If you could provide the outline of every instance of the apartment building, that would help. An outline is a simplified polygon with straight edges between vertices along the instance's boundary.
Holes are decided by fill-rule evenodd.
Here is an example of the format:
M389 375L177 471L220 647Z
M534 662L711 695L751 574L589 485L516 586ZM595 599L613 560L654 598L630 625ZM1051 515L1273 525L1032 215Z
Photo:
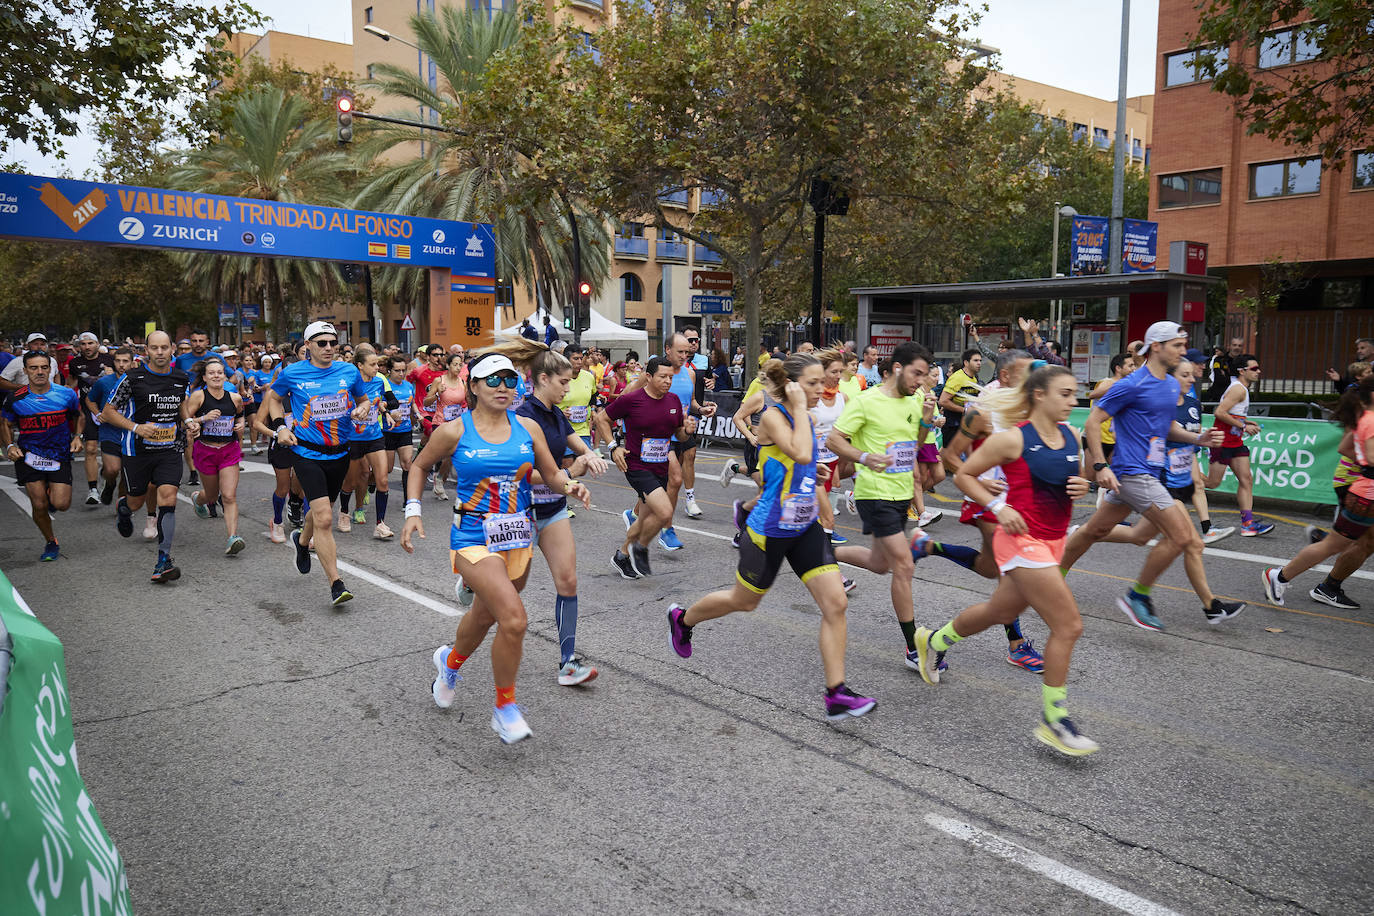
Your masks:
M1115 141L1116 101L1099 98L1000 72L990 72L986 81L987 88L1005 90L1024 102L1032 103L1039 112L1057 127L1071 131L1075 138L1092 143L1100 152L1111 153ZM1152 95L1128 97L1125 137L1127 148L1127 162L1149 170L1150 164L1154 100Z

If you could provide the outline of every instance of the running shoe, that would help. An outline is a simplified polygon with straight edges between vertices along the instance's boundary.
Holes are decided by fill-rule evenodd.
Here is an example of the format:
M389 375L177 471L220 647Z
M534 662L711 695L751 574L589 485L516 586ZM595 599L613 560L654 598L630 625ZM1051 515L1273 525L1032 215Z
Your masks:
M689 519L697 519L702 518L703 514L694 498L689 498L685 504L686 513Z
M635 569L630 557L618 550L617 550L613 557L613 563L620 573L622 578L632 580L640 578L639 574Z
M845 592L849 593L855 590L858 584L853 579L846 577L842 577L842 584Z
M378 522L375 527L373 537L379 540L387 540L394 537L394 531L387 526L384 522Z
M827 720L834 722L843 720L848 717L860 717L870 712L876 707L877 703L875 699L856 695L843 685L832 694L827 692L824 696Z
M282 525L274 522L270 522L268 531L264 534L271 542L279 544L286 542L286 536Z
M106 481L100 495L101 504L110 505L112 501L118 485L118 479L114 478Z
M1204 608L1204 615L1210 625L1215 625L1238 616L1246 607L1245 602L1225 602L1218 598L1214 598L1212 604L1209 608Z
M133 532L132 513L125 498L121 497L117 506L116 525L117 530L120 535L125 538L130 538Z
M85 501L85 505L90 506L96 506L100 504L100 495L96 487L91 487Z
M1275 526L1271 523L1263 521L1255 518L1250 524L1242 524L1240 534L1241 537L1253 537L1267 534L1273 531Z
M911 540L910 545L913 561L917 562L930 554L930 545L933 539L923 531L917 528L914 533Z
M740 500L734 500L732 506L732 518L737 532L742 531L746 524L749 513L744 506L744 502Z
M375 483L369 483L359 503L360 508L370 504L374 492L375 494Z
M740 543L741 533L737 530L731 539L732 545L735 549L740 549Z
M1320 583L1309 592L1310 597L1317 602L1336 608L1348 610L1360 609L1361 605L1351 599L1339 585L1333 590L1328 589L1324 583Z
M352 514L352 521L356 524L360 525L365 524L366 518L366 514L365 510L361 508L356 508Z
M927 508L920 516L917 522L918 527L924 527L940 520L944 514L942 510L935 508Z
M345 512L340 512L337 524L337 530L342 533L347 533L351 532L352 522L350 514Z
M667 551L674 551L683 549L683 544L677 536L673 527L669 526L661 531L657 539L660 546Z
M201 486L201 481L199 475L195 470L192 470L189 476L188 485L193 486Z
M847 512L852 515L858 515L857 507L852 490L846 490L843 495L843 504Z
M311 560L308 545L302 542L301 532L298 528L290 533L290 541L295 549L295 564L299 573L308 574L311 569Z
M464 583L463 577L458 575L455 584L455 592L459 605L465 608L470 608L475 601L475 592Z
M841 545L849 543L849 539L838 532L832 532L830 535L830 539L832 546Z
M255 445L251 447L250 452L253 456L261 455L263 450L261 446Z
M433 495L440 500L447 500L448 496L442 479L436 477L432 489Z
M670 632L670 644L677 655L684 659L691 657L692 653L691 641L693 628L687 625L683 621L686 609L675 603L670 605L667 613Z
M1219 527L1214 527L1202 535L1202 540L1205 546L1221 540L1233 534L1235 530L1234 526Z
M1327 534L1326 530L1312 524L1304 525L1304 533L1310 544L1314 544L1324 540Z
M518 705L511 703L494 708L490 726L498 735L504 744L513 744L531 736L531 732Z
M180 577L180 571L173 563L169 555L161 553L151 577L151 581L162 584L174 581Z
M449 668L446 661L451 649L449 645L444 645L435 650L433 657L433 662L436 669L436 675L432 685L432 696L437 707L448 710L454 701L457 683L462 680L459 670Z
M55 541L46 542L45 548L40 557L40 561L49 562L58 560L60 552L58 543Z
M598 674L597 669L589 665L578 656L574 656L561 666L558 676L558 684L562 686L578 686L588 683L596 678Z
M243 551L246 547L246 542L241 536L233 535L228 538L226 552L226 556L234 556Z
M302 501L298 501L294 499L288 499L288 524L294 529L299 529L303 527L303 517L304 505Z
M914 506L908 506L907 521L917 522L923 513L918 513Z
M331 604L336 607L350 600L354 597L341 580L336 580L331 586Z
M632 527L636 519L634 512L630 508L623 511L622 515L627 531Z
M1157 631L1163 629L1162 621L1154 614L1150 596L1140 594L1132 590L1127 592L1125 597L1117 599L1117 605L1128 617L1134 624L1144 629Z
M566 510L569 519L575 518L577 517L576 512L570 508Z
M1159 536L1155 536L1146 542L1146 548L1153 548L1159 544L1160 540Z
M1069 718L1066 717L1052 723L1044 719L1034 732L1036 738L1057 751L1070 756L1085 756L1099 750L1100 746L1093 740L1081 734Z
M1020 645L1014 649L1009 649L1007 660L1010 664L1038 674L1043 672L1043 657L1035 648L1030 639L1023 639Z
M738 463L731 461L726 461L718 478L722 487L728 489L734 476L740 473L740 468Z
M143 533L144 540L157 540L159 537L155 515L146 516L145 527Z
M919 672L924 680L929 684L935 685L939 683L940 674L935 665L935 651L930 645L930 640L934 632L928 628L920 627L915 632L916 649L906 653L906 662L907 666Z
M1284 606L1284 595L1287 583L1279 581L1279 575L1282 570L1278 567L1270 567L1263 570L1262 577L1265 592L1268 599L1275 604Z
M631 549L630 558L636 573L640 576L648 576L652 574L650 567L649 551L647 547L644 547L637 544L631 544Z

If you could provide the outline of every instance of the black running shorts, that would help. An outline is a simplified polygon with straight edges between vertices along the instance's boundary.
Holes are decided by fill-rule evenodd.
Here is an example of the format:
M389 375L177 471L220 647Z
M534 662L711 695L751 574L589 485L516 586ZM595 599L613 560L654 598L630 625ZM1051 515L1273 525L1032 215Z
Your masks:
M346 455L326 460L309 458L296 454L293 460L293 469L307 502L312 502L317 499L325 498L331 503L337 500L348 471L350 461Z
M805 584L813 577L832 570L838 571L829 537L816 521L795 537L767 537L747 527L741 535L737 579L744 587L757 594L763 594L772 586L784 560L788 562L796 575Z
M151 487L169 486L180 487L184 465L182 453L174 449L169 448L122 457L121 468L125 478L126 488L130 496L143 496Z

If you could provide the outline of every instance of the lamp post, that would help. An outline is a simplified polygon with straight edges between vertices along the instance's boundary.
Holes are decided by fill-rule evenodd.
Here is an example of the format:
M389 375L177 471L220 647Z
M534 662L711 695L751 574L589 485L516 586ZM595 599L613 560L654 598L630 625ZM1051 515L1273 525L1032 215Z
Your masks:
M407 46L417 51L417 72L422 82L425 81L424 66L424 52L419 46L405 39L395 35L383 28L374 24L368 24L363 27L364 31L386 42L394 41ZM421 121L425 121L424 112L424 106L421 104L419 111ZM424 141L420 139L420 155L424 156Z
M1052 240L1052 260L1051 279L1059 276L1057 268L1059 237L1059 221L1061 217L1074 217L1079 215L1075 208L1056 201L1054 205ZM1062 317L1062 300L1056 298L1053 304L1051 318L1051 332L1055 339L1063 343L1060 326L1060 321Z

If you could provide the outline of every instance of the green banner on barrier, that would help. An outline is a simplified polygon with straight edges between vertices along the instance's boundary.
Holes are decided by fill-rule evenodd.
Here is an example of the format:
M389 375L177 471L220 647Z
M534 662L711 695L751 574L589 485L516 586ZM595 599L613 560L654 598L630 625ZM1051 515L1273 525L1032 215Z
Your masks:
M1261 427L1261 432L1245 441L1251 452L1251 466L1254 479L1254 496L1261 498L1280 499L1334 505L1336 501L1331 482L1339 457L1336 451L1343 434L1341 427L1328 421L1259 417L1253 418ZM1229 469L1216 491L1233 494L1236 490L1236 478ZM1089 413L1087 408L1075 408L1068 422L1081 430ZM1200 463L1204 475L1208 470L1207 450L1200 451Z
M133 913L123 860L105 830L79 776L62 647L57 638L37 620L7 578L0 574L0 616L12 640L13 663L7 679L8 692L0 713L0 865L0 912L12 916L20 914L117 914Z

